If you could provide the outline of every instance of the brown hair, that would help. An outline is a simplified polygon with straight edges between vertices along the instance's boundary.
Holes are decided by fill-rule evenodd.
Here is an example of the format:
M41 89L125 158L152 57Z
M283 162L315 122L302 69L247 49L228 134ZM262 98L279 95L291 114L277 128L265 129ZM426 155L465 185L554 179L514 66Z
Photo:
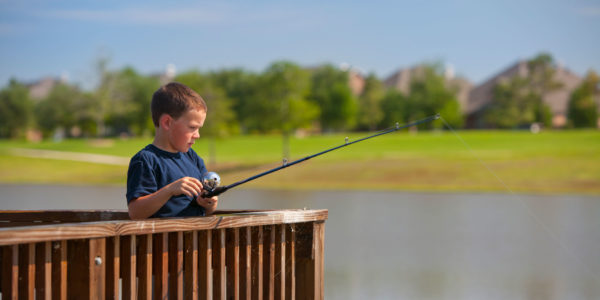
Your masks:
M207 112L207 107L205 102L200 95L190 88L183 84L175 82L171 82L159 88L153 95L151 103L151 112L154 125L158 128L160 117L165 113L176 119L182 115L187 111L191 109L199 109Z

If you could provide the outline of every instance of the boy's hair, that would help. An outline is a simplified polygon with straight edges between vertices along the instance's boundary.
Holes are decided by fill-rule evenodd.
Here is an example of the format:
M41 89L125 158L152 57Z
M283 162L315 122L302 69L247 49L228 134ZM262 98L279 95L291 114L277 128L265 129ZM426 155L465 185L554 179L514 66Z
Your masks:
M165 113L176 119L182 115L187 111L191 109L198 109L207 112L207 107L205 102L200 95L190 88L183 84L175 82L171 82L159 88L153 95L151 103L151 112L154 125L158 128L160 117Z

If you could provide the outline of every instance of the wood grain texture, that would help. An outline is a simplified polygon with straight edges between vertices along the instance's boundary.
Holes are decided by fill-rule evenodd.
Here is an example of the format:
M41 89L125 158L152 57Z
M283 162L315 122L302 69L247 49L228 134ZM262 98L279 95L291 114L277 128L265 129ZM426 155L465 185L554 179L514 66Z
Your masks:
M216 229L278 224L285 224L326 220L328 216L328 210L284 210L280 211L256 212L250 214L179 218L151 219L140 221L110 221L77 223L19 227L8 227L0 228L0 246L21 243L32 243L48 241L88 238L96 238L129 235L141 235L168 232Z

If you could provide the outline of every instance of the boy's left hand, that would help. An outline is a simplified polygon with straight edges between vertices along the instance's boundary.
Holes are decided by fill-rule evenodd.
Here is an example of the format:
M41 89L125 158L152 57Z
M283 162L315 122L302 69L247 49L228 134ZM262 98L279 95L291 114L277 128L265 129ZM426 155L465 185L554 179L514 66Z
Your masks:
M199 195L196 199L196 200L198 204L206 209L206 215L212 214L216 209L217 208L218 200L218 196L214 196L210 198L203 198L203 197Z

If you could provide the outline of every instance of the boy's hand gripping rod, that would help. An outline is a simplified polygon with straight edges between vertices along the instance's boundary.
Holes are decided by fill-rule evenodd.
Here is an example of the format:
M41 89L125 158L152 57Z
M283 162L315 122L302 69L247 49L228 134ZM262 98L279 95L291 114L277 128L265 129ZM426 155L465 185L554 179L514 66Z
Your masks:
M226 186L219 186L220 182L220 178L218 174L214 172L209 172L203 177L202 182L205 190L202 194L202 197L207 198L221 194L230 189L269 174L313 158L338 149L344 147L372 138L397 131L406 128L429 122L440 118L439 112L438 114L401 126L396 122L396 126L389 129L383 130L372 135L350 142L349 142L347 137L346 142L343 144L297 160L288 163L285 159L283 165L250 177L246 179L236 182Z

